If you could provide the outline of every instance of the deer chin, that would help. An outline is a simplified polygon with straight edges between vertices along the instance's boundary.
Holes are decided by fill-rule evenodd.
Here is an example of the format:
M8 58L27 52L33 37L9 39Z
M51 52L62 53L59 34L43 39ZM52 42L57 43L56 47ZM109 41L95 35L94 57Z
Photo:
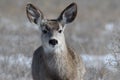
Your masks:
M53 51L57 50L55 49L60 49L61 46L58 44L56 45L49 45L49 48Z
M49 44L49 47L54 48L58 45L53 45Z
M63 49L62 45L56 44L58 45L48 45L44 47L45 54L46 53L62 53L60 52L64 50Z

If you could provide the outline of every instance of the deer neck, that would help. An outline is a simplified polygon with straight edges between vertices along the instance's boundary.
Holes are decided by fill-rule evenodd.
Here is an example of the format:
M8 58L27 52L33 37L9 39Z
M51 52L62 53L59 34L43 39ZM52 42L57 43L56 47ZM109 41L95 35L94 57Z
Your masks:
M52 52L44 55L44 61L46 69L49 73L50 74L52 75L50 76L56 76L63 77L66 73L67 72L69 71L67 70L69 66L69 61L70 61L68 57L68 52L67 47L65 44L63 49L59 49Z

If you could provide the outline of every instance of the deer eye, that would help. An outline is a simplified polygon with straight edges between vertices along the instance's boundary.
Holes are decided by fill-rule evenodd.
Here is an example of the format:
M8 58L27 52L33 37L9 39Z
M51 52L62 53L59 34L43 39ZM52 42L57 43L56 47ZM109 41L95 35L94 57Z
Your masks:
M46 30L41 31L45 34L49 31Z
M63 31L61 30L57 31L60 33Z

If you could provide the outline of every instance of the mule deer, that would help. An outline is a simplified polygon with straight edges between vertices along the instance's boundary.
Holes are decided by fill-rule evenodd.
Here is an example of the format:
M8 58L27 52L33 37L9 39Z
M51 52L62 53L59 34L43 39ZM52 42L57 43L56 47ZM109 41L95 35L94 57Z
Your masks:
M32 22L38 25L39 26L41 31L42 31L41 36L42 46L37 49L34 53L33 55L32 66L32 72L33 80L83 80L83 76L85 72L85 69L81 59L79 55L80 54L77 54L71 49L66 44L64 35L63 31L64 33L65 24L71 23L75 18L77 13L77 7L76 3L71 3L68 7L63 10L63 11L57 19L45 19L43 14L42 11L37 8L32 4L27 4L26 9L27 16L30 22Z

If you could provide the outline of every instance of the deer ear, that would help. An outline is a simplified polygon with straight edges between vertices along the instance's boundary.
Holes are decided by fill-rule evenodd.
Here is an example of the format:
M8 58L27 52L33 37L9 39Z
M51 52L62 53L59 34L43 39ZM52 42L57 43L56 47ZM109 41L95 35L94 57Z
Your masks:
M36 23L34 24L39 24L44 17L42 11L41 11L32 4L27 4L26 9L26 13L29 20L31 22ZM40 21L39 22L39 20L40 20Z
M72 23L70 22L74 21L75 18L77 14L77 4L75 3L71 3L69 6L64 9L58 18L58 21L62 22L63 24Z

